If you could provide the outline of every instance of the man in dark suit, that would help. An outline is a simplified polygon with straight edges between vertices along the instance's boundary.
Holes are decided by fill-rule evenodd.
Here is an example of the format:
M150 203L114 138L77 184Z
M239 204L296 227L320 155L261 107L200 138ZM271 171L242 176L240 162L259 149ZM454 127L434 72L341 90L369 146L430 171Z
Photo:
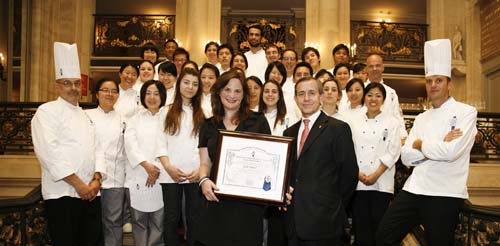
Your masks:
M299 80L295 86L295 100L302 113L302 120L284 131L284 136L295 137L292 155L292 174L290 183L293 188L293 198L287 214L287 232L289 240L289 246L329 245L342 245L341 238L346 220L346 207L358 181L358 168L350 130L346 123L330 117L320 111L320 104L323 94L322 83L308 76Z

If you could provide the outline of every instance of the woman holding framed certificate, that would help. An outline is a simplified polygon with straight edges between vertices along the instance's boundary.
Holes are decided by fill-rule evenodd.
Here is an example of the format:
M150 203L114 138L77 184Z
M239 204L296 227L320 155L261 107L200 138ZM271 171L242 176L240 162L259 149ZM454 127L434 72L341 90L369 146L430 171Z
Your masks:
M219 199L213 191L218 189L214 182L214 172L211 165L216 161L217 148L220 130L248 132L270 134L270 129L266 119L262 113L252 112L249 107L248 96L248 88L242 75L236 71L232 70L220 76L212 88L212 94L213 116L205 121L200 130L199 141L200 165L200 187L207 202L201 212L200 221L195 237L198 245L216 246L233 245L247 245L251 246L262 245L263 233L262 220L265 206L244 201L228 199Z

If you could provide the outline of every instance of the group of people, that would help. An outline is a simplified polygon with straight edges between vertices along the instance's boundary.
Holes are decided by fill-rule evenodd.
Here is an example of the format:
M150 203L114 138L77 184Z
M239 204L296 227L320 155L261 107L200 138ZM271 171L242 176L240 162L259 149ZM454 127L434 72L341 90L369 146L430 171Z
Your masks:
M475 134L476 109L454 100L450 95L451 83L451 48L449 40L426 41L425 50L426 90L433 107L417 117L409 134L405 128L396 91L382 82L384 67L382 56L376 54L369 56L365 63L349 65L349 49L341 43L331 50L336 65L331 70L321 69L319 52L310 46L301 52L301 63L295 50L287 49L281 52L275 44L262 48L262 28L253 25L248 32L249 52L236 54L230 45L211 42L204 47L208 62L200 66L189 58L189 52L170 39L164 44L166 60L158 63L159 51L153 44L143 46L140 64L123 64L119 70L120 82L105 77L96 83L94 92L99 104L97 108L84 111L78 106L81 86L76 45L55 43L54 48L58 99L40 106L32 121L33 144L42 168L42 193L46 201L50 235L55 245L100 245L122 245L122 225L130 220L136 245L179 245L178 226L183 223L187 245L270 245L342 245L344 230L348 216L352 217L356 245L397 245L415 225L422 224L425 228L425 237L430 245L452 245L460 204L468 197L466 184L470 154ZM285 206L279 207L219 197L214 179L214 169L220 130L249 132L293 137L290 170ZM404 165L414 166L414 171L399 194L393 200L395 164L400 157Z

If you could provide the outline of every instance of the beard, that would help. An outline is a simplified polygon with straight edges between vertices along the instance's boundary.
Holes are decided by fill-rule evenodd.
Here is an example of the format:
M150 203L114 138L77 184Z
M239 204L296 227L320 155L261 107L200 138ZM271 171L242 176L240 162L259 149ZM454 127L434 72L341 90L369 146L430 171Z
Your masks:
M261 45L259 41L255 41L255 42L250 41L249 44L252 48L259 47Z

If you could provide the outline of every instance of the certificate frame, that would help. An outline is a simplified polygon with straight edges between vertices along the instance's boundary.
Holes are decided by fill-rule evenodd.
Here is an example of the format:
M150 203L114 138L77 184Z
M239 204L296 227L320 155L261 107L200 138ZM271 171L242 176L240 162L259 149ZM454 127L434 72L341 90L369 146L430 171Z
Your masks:
M218 143L214 168L214 181L219 190L214 192L219 196L260 203L278 205L285 205L286 197L285 195L288 187L292 146L294 138L275 136L264 134L220 130L218 138Z

